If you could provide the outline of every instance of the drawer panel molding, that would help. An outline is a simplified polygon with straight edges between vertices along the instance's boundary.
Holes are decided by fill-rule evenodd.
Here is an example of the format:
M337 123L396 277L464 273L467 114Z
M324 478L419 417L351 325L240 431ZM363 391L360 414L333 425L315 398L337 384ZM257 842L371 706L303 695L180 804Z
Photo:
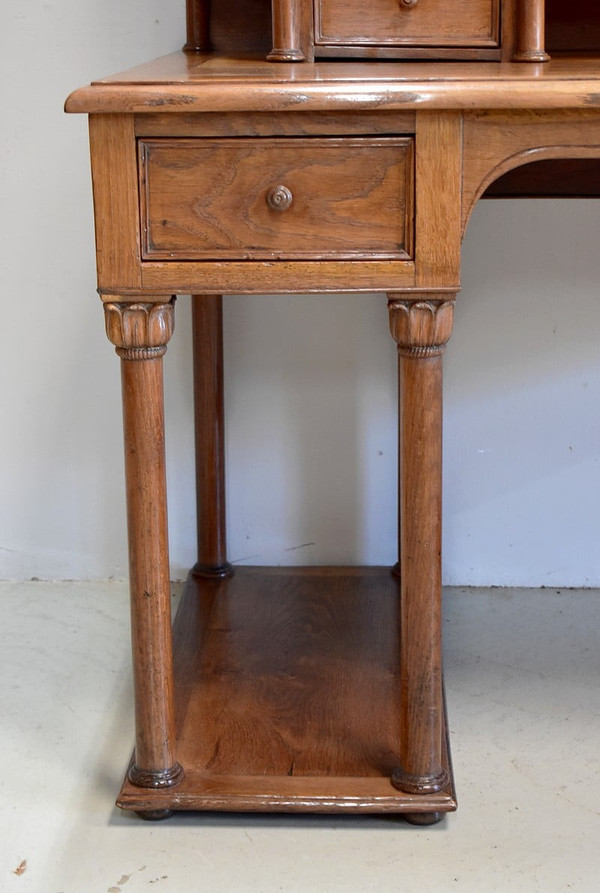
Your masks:
M409 137L378 137L368 138L182 139L143 139L139 141L140 196L143 255L144 260L299 259L411 259L413 255L413 139Z
M366 27L365 4L359 0L315 0L315 45L378 46L453 47L496 47L499 43L499 0L454 0L448 3L437 0L408 0L372 0L368 5L368 27Z

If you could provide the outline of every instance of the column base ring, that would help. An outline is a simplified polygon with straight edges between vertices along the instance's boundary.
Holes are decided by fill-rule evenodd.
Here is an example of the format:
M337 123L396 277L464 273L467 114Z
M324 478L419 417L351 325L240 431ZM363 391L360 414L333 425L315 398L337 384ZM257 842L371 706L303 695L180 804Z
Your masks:
M139 768L134 762L128 773L128 778L131 783L139 787L157 789L172 787L177 785L184 779L184 771L180 764L176 762L171 768L160 770L147 770Z
M446 770L442 768L437 773L421 776L406 772L400 766L394 770L391 779L391 784L397 789L405 793L421 795L438 793L446 788L449 782L449 776Z

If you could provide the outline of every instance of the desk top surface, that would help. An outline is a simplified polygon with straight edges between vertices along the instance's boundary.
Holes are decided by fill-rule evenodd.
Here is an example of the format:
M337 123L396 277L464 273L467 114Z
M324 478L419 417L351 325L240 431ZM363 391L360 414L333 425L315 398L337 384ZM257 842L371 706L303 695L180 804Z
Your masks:
M275 111L391 110L430 109L600 108L600 57L557 58L548 63L450 62L406 62L358 61L303 63L272 63L250 57L244 58L180 53L166 56L123 73L99 80L74 92L67 100L66 112L119 113Z

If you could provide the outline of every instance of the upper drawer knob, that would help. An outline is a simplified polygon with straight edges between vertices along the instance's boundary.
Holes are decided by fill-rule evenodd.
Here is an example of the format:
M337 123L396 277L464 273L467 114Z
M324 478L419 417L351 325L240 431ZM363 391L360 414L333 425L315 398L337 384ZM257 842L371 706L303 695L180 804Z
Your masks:
M267 195L267 203L271 209L279 211L286 211L291 205L293 200L293 196L290 190L285 185L278 185L271 188Z
M399 0L399 2L400 8L409 9L410 9L417 5L418 0Z

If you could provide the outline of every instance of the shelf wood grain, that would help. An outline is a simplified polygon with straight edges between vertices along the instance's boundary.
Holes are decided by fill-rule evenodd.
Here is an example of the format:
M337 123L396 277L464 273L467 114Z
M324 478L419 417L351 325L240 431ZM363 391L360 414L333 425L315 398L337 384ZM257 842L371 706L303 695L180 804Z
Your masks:
M238 568L232 578L221 581L189 579L174 626L176 727L176 752L186 776L176 788L162 791L144 790L125 781L118 805L133 810L178 809L347 812L447 812L457 808L452 783L440 793L425 796L402 793L391 786L390 777L398 762L401 735L398 583L387 568ZM448 749L444 745L443 764L450 773Z

